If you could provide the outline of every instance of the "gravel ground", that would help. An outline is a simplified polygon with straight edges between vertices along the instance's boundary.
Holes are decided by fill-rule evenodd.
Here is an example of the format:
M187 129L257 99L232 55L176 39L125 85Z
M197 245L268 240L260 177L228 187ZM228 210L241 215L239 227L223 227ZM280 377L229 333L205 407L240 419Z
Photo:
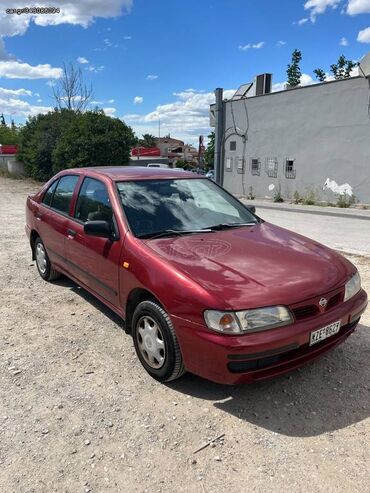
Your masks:
M30 259L30 251L24 231L24 206L27 193L38 187L30 182L0 178L0 290L0 492L197 492L201 493L231 491L370 492L370 421L369 417L370 377L370 311L366 312L358 329L342 346L305 367L286 376L262 383L239 387L220 386L191 375L169 385L158 384L146 374L136 359L131 338L123 333L118 317L66 278L53 285L42 281ZM360 270L365 287L370 291L370 259L350 257ZM225 433L224 438L198 453L192 453L207 441Z

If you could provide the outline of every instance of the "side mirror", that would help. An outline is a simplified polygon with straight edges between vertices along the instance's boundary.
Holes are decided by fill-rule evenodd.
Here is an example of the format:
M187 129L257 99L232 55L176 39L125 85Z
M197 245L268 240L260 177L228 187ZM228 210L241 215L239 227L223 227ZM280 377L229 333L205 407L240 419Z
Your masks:
M256 212L256 207L253 205L246 205L247 209L252 213L255 214Z
M89 221L84 224L84 232L86 235L100 237L104 238L113 239L113 236L111 228L108 222L107 221L97 220L92 220L94 221Z

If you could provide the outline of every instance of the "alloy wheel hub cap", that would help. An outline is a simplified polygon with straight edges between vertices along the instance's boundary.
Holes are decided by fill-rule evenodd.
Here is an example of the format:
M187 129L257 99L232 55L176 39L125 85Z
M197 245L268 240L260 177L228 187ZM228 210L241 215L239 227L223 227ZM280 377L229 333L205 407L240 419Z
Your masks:
M159 369L164 365L166 353L164 340L161 328L153 318L149 316L144 316L138 321L137 339L140 352L147 364L154 369Z

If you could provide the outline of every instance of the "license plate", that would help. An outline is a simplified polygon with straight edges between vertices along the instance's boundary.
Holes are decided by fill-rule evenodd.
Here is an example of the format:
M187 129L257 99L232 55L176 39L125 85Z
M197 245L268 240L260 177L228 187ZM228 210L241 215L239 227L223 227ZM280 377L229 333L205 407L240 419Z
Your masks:
M339 332L340 328L340 320L329 325L312 332L311 331L310 337L310 341L309 345L311 346L326 339Z

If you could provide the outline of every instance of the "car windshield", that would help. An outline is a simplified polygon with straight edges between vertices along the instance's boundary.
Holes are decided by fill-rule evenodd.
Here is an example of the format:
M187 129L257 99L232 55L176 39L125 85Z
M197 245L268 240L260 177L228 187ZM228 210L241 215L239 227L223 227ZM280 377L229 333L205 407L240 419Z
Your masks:
M201 178L199 179L169 179L129 181L117 182L117 187L125 213L131 229L137 237L145 238L186 233L195 233L202 230L211 231L246 225L255 225L259 220L238 201L210 180Z

